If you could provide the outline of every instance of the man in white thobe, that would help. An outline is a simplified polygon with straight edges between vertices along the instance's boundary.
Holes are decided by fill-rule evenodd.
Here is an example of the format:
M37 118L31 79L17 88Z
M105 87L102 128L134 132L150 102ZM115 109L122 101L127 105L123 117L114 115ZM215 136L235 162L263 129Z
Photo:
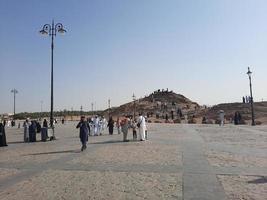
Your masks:
M224 124L224 118L225 114L223 110L220 110L219 115L220 122L220 126L223 126Z
M141 114L139 114L138 123L139 125L140 123L139 130L140 140L143 141L145 141L145 136L146 126L145 117Z
M95 116L94 121L93 119L94 129L94 136L98 136L99 132L99 120L98 116Z

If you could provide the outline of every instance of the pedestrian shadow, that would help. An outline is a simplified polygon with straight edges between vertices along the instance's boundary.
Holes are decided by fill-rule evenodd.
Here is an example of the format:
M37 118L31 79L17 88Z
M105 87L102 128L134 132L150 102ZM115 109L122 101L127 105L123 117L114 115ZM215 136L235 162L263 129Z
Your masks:
M92 144L112 144L121 143L128 144L126 143L140 142L136 140L137 141L131 140L130 140L126 142L125 142L121 140L111 140L113 141L109 141L97 142L89 143L89 145Z
M250 184L266 184L267 182L267 177L265 176L260 176L260 177L254 180L250 181L247 182Z
M59 151L45 152L37 153L29 154L25 154L22 156L27 156L38 155L42 155L57 154L72 153L80 153L80 150L67 150L63 151Z
M15 144L26 143L23 141L15 141L11 142L8 142L8 144Z
M15 144L28 143L26 144L31 143L35 143L44 142L40 140L38 140L34 142L30 142L18 141L8 142L8 144Z

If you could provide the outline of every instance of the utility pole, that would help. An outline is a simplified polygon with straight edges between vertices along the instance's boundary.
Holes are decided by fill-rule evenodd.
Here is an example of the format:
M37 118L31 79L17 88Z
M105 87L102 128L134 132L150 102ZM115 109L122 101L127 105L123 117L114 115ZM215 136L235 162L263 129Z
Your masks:
M11 93L15 94L14 95L14 106L13 104L14 108L13 106L14 116L15 116L16 100L16 95L18 92L15 88L11 90Z

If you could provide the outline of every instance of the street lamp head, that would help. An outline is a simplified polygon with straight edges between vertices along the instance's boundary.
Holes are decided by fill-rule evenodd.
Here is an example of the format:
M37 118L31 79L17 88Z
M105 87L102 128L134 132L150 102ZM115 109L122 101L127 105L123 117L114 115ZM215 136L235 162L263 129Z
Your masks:
M59 33L64 35L67 31L66 31L61 23L57 23L55 26L56 31L59 32Z
M67 32L65 29L61 28L62 29L57 29L59 30L57 31L63 35Z
M43 35L48 35L48 32L43 29L42 30L38 32Z
M52 27L48 24L45 24L42 29L42 30L38 32L43 35L47 35L50 34L51 28Z
M17 93L19 92L15 89L12 89L11 92L13 93Z
M250 77L251 77L252 71L251 73L249 66L248 69L247 75Z

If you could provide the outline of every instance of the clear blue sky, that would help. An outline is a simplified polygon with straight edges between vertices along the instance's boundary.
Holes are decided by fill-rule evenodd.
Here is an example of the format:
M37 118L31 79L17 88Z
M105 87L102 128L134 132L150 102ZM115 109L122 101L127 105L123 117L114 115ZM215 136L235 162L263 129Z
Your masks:
M0 113L13 111L13 99L10 90L15 87L19 92L17 96L17 112L28 111L39 111L43 100L43 110L49 110L50 102L50 48L51 38L41 36L38 32L44 24L51 23L52 19L63 24L68 31L66 35L56 37L54 55L55 79L54 83L55 97L55 110L72 109L79 109L82 104L86 111L91 109L91 102L96 102L97 109L106 108L109 97L113 107L129 101L134 92L138 98L159 88L168 88L182 94L198 103L211 105L224 102L233 102L240 101L242 96L249 94L248 78L246 74L247 66L251 66L253 73L253 85L255 100L267 99L266 85L267 84L267 1L263 0L157 0L78 0L0 0Z

